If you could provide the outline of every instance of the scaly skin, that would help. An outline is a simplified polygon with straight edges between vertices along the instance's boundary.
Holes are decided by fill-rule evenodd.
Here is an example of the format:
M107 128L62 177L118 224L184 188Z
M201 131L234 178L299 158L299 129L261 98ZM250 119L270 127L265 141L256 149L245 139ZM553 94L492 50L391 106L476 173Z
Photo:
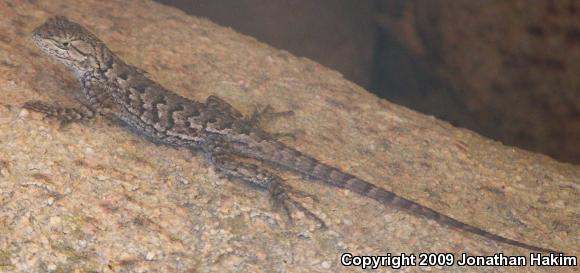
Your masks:
M179 96L147 77L143 71L125 63L108 49L104 43L86 29L64 17L53 17L33 31L33 41L42 50L71 69L80 80L82 96L80 108L64 108L38 101L27 102L23 107L40 112L65 122L70 122L91 119L99 115L118 121L126 127L156 143L202 151L218 172L225 174L229 178L243 181L252 186L270 193L274 205L283 209L291 221L289 204L324 225L319 218L293 199L292 195L309 195L285 185L279 176L263 167L239 159L248 158L273 164L340 188L344 188L373 199L385 205L402 209L412 214L434 220L438 223L501 242L534 251L557 253L556 251L506 238L459 221L323 163L276 140L274 136L259 128L260 115L246 118L232 106L218 97L211 96L203 103Z

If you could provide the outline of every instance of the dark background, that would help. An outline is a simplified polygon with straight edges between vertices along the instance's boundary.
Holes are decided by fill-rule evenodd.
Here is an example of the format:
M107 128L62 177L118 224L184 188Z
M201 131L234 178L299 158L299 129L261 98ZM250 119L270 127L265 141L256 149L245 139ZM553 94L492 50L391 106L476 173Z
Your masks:
M561 161L580 163L580 2L573 0L550 1L504 0L471 1L455 0L326 0L239 0L235 1L215 0L158 0L163 3L177 7L195 16L205 17L221 25L227 26L278 48L287 50L296 55L307 57L341 72L347 78L388 100L437 117L507 144L547 154Z

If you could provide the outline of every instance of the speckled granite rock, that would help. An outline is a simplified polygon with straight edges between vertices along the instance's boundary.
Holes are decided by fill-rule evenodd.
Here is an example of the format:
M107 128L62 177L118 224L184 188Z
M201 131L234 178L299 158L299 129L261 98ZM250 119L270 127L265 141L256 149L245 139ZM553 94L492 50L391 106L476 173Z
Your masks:
M216 93L247 113L257 104L270 104L278 109L294 109L296 117L270 125L271 131L305 130L294 145L325 161L464 221L507 236L578 254L579 236L578 205L580 168L486 140L475 134L378 99L334 72L306 59L299 59L209 22L148 1L15 1L0 3L0 233L0 272L351 272L357 269L341 267L339 257L344 251L359 255L384 255L388 253L445 252L479 254L525 254L522 250L449 230L431 222L384 208L376 203L345 191L330 188L288 174L289 183L320 196L319 204L306 199L304 203L327 222L329 230L319 230L314 222L297 214L295 226L287 227L283 217L271 211L266 197L262 194L219 178L201 158L188 152L153 145L102 119L61 128L56 123L21 109L20 104L32 98L70 103L65 94L79 87L72 75L35 49L27 37L33 28L54 14L64 14L92 29L116 52L130 63L148 70L155 79L182 95L197 99ZM437 267L407 267L402 272L444 270ZM447 272L474 271L470 268L453 267L443 269ZM506 272L529 272L530 268L502 268Z

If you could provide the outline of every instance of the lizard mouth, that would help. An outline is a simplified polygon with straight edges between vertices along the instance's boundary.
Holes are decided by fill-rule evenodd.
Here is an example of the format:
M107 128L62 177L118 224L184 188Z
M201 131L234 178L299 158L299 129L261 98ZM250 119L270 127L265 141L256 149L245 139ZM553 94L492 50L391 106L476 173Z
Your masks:
M41 40L40 34L39 36L36 32L36 31L31 35L31 39L34 44L38 46Z

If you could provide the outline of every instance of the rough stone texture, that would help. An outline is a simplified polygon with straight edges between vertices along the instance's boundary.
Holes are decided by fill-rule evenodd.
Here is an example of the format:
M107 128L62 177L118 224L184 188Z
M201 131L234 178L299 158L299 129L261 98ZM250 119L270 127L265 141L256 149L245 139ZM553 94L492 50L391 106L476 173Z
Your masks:
M528 254L522 250L450 230L434 223L391 210L353 194L289 175L289 183L320 196L319 204L306 199L304 203L327 222L329 230L319 230L313 221L297 214L295 226L287 226L284 218L271 210L266 197L262 194L219 178L201 158L186 151L156 146L102 119L84 124L72 124L64 128L20 107L26 100L37 99L70 102L66 95L79 87L70 73L34 48L29 39L31 30L51 15L62 14L89 27L125 60L150 72L153 78L182 95L197 99L216 93L247 113L257 104L269 104L280 110L293 109L296 117L270 125L271 131L287 131L298 128L305 131L293 145L325 161L440 211L499 234L575 254L579 251L579 195L580 169L543 156L500 145L470 132L381 100L342 78L339 74L306 59L296 58L207 21L149 1L117 1L11 1L0 4L0 272L350 272L359 270L341 267L339 257L344 251L359 255L384 255L388 253L445 252L479 254ZM401 272L431 271L464 272L474 268L410 267ZM553 268L501 268L505 272L552 272ZM496 269L482 268L485 273Z
M430 113L508 144L544 153L567 162L580 163L580 56L580 2L576 0L547 1L504 0L472 1L443 0L427 1L382 0L389 3L396 2L403 6L400 16L391 16L390 20L399 23L386 26L414 57L406 62L423 64L425 75L421 78L436 78L438 82L431 85L423 84L426 90L415 91L420 96L401 96L400 102L424 112Z

